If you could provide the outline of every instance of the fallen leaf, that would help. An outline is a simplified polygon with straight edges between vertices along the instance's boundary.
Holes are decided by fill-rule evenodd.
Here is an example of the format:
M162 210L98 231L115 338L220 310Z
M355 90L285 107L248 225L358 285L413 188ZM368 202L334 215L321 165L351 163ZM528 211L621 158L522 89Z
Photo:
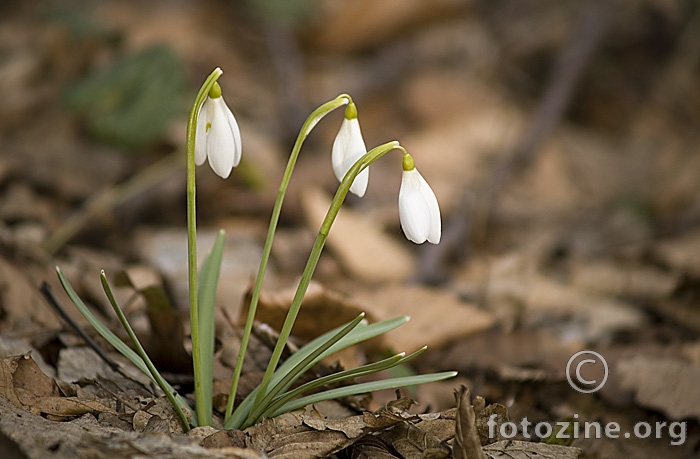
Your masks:
M416 266L414 258L396 239L384 233L378 225L344 206L340 211L327 238L327 244L344 268L354 277L361 280L374 283L406 279L413 274ZM331 198L319 188L309 188L300 196L305 217L310 227L315 231L320 227L331 204Z
M697 249L700 244L700 230L694 230L673 238L661 241L653 246L652 251L657 257L669 266L677 270L691 274L696 276L700 275L700 254Z
M700 393L697 389L697 384L700 379L700 366L690 364L679 359L639 356L619 361L615 367L615 371L621 387L635 392L635 397L639 404L665 413L669 418L678 419L693 417L700 419Z
M492 174L494 156L516 140L516 134L521 127L522 117L518 112L498 97L494 90L484 84L474 84L467 87L474 92L460 114L455 115L448 120L442 120L426 129L417 131L412 135L404 137L401 142L415 159L416 166L434 190L442 211L446 215L453 211L462 213L465 193L476 188L484 179Z
M460 301L456 296L443 290L414 285L390 285L379 289L375 292L359 293L356 299L366 305L366 310L372 312L381 320L407 315L412 318L409 322L385 335L387 342L397 351L411 352L426 345L430 348L440 348L451 342L459 340L492 326L495 321L492 315L471 304Z
M404 421L397 424L380 435L380 437L403 457L407 459L419 459L423 458L440 459L449 457L450 453L449 447L443 442L432 434L424 431L415 425L409 422Z
M575 288L566 281L559 281L541 272L537 265L537 260L524 253L511 253L491 260L486 269L489 282L486 289L487 302L495 307L505 304L514 304L520 307L512 309L511 313L520 315L519 320L529 327L540 328L547 325L568 341L592 342L609 337L613 332L638 328L645 323L645 315L635 306L615 297Z
M41 371L29 354L0 359L0 395L4 396L16 406L33 413L57 417L65 417L72 418L87 413L114 412L110 408L97 401L89 399L81 399L77 397L60 397L52 380Z
M581 451L579 448L528 442L512 440L504 440L484 447L483 449L488 459L503 459L504 457L510 459L578 459L581 455Z
M57 377L64 381L71 382L75 382L81 379L95 379L99 377L111 380L120 379L121 375L110 368L93 349L86 347L68 347L61 350L58 357L57 368Z
M486 445L497 442L502 439L500 433L501 425L509 421L508 409L503 405L495 403L490 405L486 406L477 413L475 424L478 431L479 438L482 445ZM490 420L496 422L494 429L496 434L495 436L491 435L489 424ZM491 417L495 415L493 419Z
M2 330L8 329L14 332L21 330L29 330L38 328L47 329L60 329L60 322L49 306L40 295L35 285L31 283L27 276L14 265L4 258L0 256L0 315L2 319Z
M30 392L34 395L40 397L57 395L57 392L52 380L49 376L45 375L34 360L30 353L24 355L11 358L16 359L17 365L16 369L13 374L13 384L16 389L22 389Z
M375 436L368 435L359 439L352 444L350 448L351 455L350 457L358 459L396 459L396 456L390 452L389 448L385 443Z
M5 398L0 396L0 430L3 438L9 438L25 455L21 457L66 459L78 457L91 457L97 459L123 459L132 458L136 455L147 457L185 457L189 459L261 458L253 455L227 455L228 449L208 450L198 445L199 440L195 437L180 436L175 442L169 434L153 433L126 432L118 428L100 425L92 414L87 414L69 422L54 422L16 407Z
M328 331L352 320L364 311L360 305L324 287L320 284L312 280L302 301L302 305L292 330L292 335L308 341L315 338ZM262 292L260 296L256 316L256 321L267 324L277 331L281 329L296 291L296 287L275 292ZM239 324L244 324L246 319L252 293L250 288L246 294L243 306L240 311ZM375 321L372 313L368 311L366 318L371 322Z
M572 266L571 279L572 286L578 289L618 296L623 296L635 298L651 299L664 298L671 294L677 283L677 276L653 267L640 264L639 259L635 263L623 264L610 260L600 260L586 263L582 262L577 263Z
M474 409L471 405L471 396L470 391L466 386L462 385L459 389L455 391L455 396L457 407L455 434L453 445L453 449L454 459L485 459L485 455L482 449L478 431L476 425L476 415Z
M350 445L354 440L342 432L335 430L319 430L310 428L304 424L305 415L303 409L293 412L284 414L274 418L265 420L245 430L247 437L246 442L247 446L264 453L270 458L300 459L325 457Z
M326 14L319 23L320 27L313 36L312 41L315 46L326 51L345 52L361 50L378 45L410 27L438 18L455 14L465 7L461 2L446 0L389 0L382 2L376 2L372 0L359 0L354 2L342 3L330 10L332 14Z

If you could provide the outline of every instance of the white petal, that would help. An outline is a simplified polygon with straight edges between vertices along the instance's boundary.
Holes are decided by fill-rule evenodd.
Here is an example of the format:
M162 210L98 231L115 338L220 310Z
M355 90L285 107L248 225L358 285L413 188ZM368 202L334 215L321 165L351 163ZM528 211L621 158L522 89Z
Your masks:
M402 228L407 238L416 243L421 244L427 240L432 243L437 244L441 236L441 224L439 207L433 191L417 170L403 171L401 186L399 193L399 213Z
M427 236L428 241L434 244L438 244L441 238L441 218L439 206L437 199L432 189L422 176L418 172L418 176L421 183L420 191L427 206L429 211L429 215L430 229Z
M369 174L369 167L367 167L359 173L356 177L351 186L349 191L353 193L359 197L363 197L365 193L368 186Z
M242 147L240 130L236 120L230 109L228 107L223 100L223 96L222 98L223 106L225 110L227 117L228 122L231 133L234 139L235 147L233 153L233 167L238 166L242 155Z
M348 120L344 118L332 147L332 167L338 181L342 181L343 178L347 171L345 168L345 159L347 146L350 133Z
M355 118L353 119L344 119L334 142L332 149L332 164L334 172L338 180L341 181L350 168L363 156L368 152L362 136L359 121ZM356 178L351 186L350 191L362 198L367 188L369 175L369 168L365 168Z
M206 126L208 122L207 115L208 110L205 108L209 100L208 97L200 108L199 111L195 135L195 149L194 153L195 159L195 163L197 166L201 165L205 162L207 157L206 146L206 139L207 137Z
M228 178L234 165L235 154L237 146L235 138L230 126L228 116L226 113L227 108L222 98L211 99L214 104L214 112L212 116L211 125L207 138L207 154L210 165L216 174L223 178Z

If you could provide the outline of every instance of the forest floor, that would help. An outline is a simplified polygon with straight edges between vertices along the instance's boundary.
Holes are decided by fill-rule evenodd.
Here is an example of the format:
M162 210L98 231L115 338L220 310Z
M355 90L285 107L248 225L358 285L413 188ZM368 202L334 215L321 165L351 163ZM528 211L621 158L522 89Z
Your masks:
M0 4L0 323L0 448L6 458L171 457L214 458L310 457L371 458L471 457L485 457L688 458L700 456L700 9L695 3L657 0L561 2L419 0L167 1L37 1ZM408 315L409 323L364 346L357 346L325 364L345 368L427 345L429 350L400 370L412 374L456 370L460 375L447 381L319 404L257 424L243 432L219 429L249 296L279 183L299 127L313 109L344 92L354 97L367 147L399 139L437 195L442 214L442 243L416 245L404 239L399 222L400 154L390 155L373 164L366 196L348 198L332 230L292 335L296 346L365 312L370 322ZM217 303L214 399L215 425L184 433L164 398L103 340L97 342L119 365L111 367L55 312L39 288L45 281L57 302L87 333L97 337L64 293L54 271L59 265L79 294L115 333L125 336L102 291L99 274L104 269L152 359L180 393L191 399L184 157L186 116L197 89L214 67L221 67L223 95L242 128L243 160L226 181L204 166L197 171L199 253L206 253L220 227L227 232ZM339 110L320 121L302 150L283 210L239 397L258 383L321 221L337 186L329 154L343 114ZM155 319L146 291L163 293L176 308Z

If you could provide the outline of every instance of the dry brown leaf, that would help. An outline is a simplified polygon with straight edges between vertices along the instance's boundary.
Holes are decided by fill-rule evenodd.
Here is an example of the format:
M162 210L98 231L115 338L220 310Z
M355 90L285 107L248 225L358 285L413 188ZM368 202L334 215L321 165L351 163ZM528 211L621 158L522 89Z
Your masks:
M311 39L313 45L326 51L345 52L360 50L375 46L383 42L408 28L440 17L444 17L462 10L465 6L462 2L450 0L387 0L380 2L369 0L356 0L358 1L340 3L319 21L320 27Z
M57 417L72 418L90 413L96 416L100 413L105 412L116 414L112 409L97 401L80 399L76 397L36 397L28 407L30 411L36 414L41 413L47 415L52 415Z
M678 281L677 276L653 267L641 265L640 260L633 264L623 264L610 260L601 260L587 263L582 260L572 265L571 280L572 286L578 289L594 292L604 293L612 295L648 299L664 298L671 294Z
M688 417L700 418L700 393L697 389L700 378L700 366L690 364L678 359L641 356L636 356L630 359L620 360L614 368L621 387L625 389L634 391L636 399L641 405L662 411L671 419L682 419Z
M497 154L507 148L515 140L522 121L521 115L504 101L499 99L494 90L484 85L474 84L467 87L476 95L470 96L470 103L463 107L461 113L401 139L401 144L406 147L415 160L416 166L434 190L442 211L446 215L452 212L463 212L464 194L474 189L492 174L494 160Z
M112 409L94 400L81 399L77 397L59 397L53 381L41 371L30 355L26 354L0 360L0 395L4 396L19 408L25 409L35 414L41 414L59 417L75 417L88 413L113 412Z
M100 377L111 380L120 377L119 373L110 368L108 364L91 348L85 347L66 347L60 351L57 364L57 375L59 379L69 382L76 382L82 378L89 379L94 379Z
M477 413L475 424L478 431L479 438L481 445L487 445L493 443L502 439L500 435L500 429L502 424L509 421L508 409L503 405L495 403L490 405L486 406ZM496 423L494 430L497 432L495 437L491 435L489 424L490 421L495 421ZM475 401L475 411L476 409L476 399ZM494 414L495 418L491 419Z
M13 384L16 389L22 389L31 392L34 396L43 397L57 395L56 387L53 383L52 378L44 374L30 354L9 358L16 359L16 369L13 375Z
M582 451L578 448L561 446L512 440L504 440L484 447L483 449L488 459L503 459L504 457L510 459L576 459L580 457Z
M697 249L700 245L700 230L694 230L677 237L659 242L652 249L655 255L670 267L685 273L696 276L700 275L700 253Z
M358 415L340 419L330 419L316 418L308 416L303 419L303 424L315 430L322 431L327 430L343 432L348 438L358 438L362 436L367 426L364 422L363 417L364 416Z
M245 442L246 434L239 430L217 430L211 427L207 426L207 430L215 431L202 439L200 444L207 448L237 447L241 448L245 446ZM203 427L198 427L189 431L188 435L192 435L192 432Z
M46 397L50 397L56 394L55 388L51 379L43 373L32 359L30 354L10 357L0 360L0 394L6 398L19 408L27 409L38 414L42 411L36 406L39 399Z
M325 288L317 282L311 281L303 300L301 309L292 329L292 335L307 340L311 340L336 327L351 321L364 311L358 304L336 293ZM296 287L276 292L262 292L260 296L256 316L257 321L270 325L273 329L280 330L284 321L296 291ZM245 323L252 293L250 288L246 294L243 306L240 311L239 324ZM365 317L371 322L376 321L371 311Z
M537 266L538 262L526 253L513 253L493 259L487 269L489 281L486 292L488 303L494 307L498 307L504 304L514 304L525 310L511 309L510 314L522 314L521 320L528 325L541 327L544 325L552 327L570 340L576 339L591 342L607 337L612 333L621 329L635 329L644 324L645 316L639 309L630 304L609 295L597 294L576 288L565 282L561 282L541 273Z
M412 318L408 323L386 334L386 340L394 350L410 352L426 345L430 348L439 348L453 341L457 341L477 332L487 329L493 325L495 321L491 315L471 304L462 302L454 295L443 290L414 285L394 285L381 288L374 292L358 293L358 300L365 304L368 311L372 311L379 319L387 319L407 315Z
M7 399L15 406L20 408L23 406L14 390L13 375L17 369L18 365L18 361L21 357L11 357L0 360L0 395Z
M383 232L378 225L344 206L339 213L327 239L327 244L344 268L353 276L361 280L374 283L406 279L414 273L416 263L411 254L395 239ZM305 190L301 197L305 217L310 227L316 231L320 226L330 206L331 198L320 188L315 187Z
M35 329L40 327L44 329L55 329L60 328L60 323L57 317L39 293L36 285L32 284L25 274L4 258L0 256L0 311L2 330L11 330L15 332L25 329Z
M478 431L476 424L476 415L474 409L471 405L471 396L470 391L466 386L462 385L459 389L455 391L455 396L457 407L455 434L453 445L453 453L455 459L485 459L485 455L482 449Z
M354 440L341 431L335 430L317 430L306 426L304 422L306 415L303 410L284 414L272 419L267 419L245 430L247 437L246 442L247 446L264 453L271 458L299 459L325 457L350 445Z
M577 130L567 126L556 129L555 134L541 145L534 162L510 183L499 206L499 211L532 220L534 214L550 219L552 214L571 215L571 208L591 208L604 205L622 194L633 179L632 174L621 176L619 170L630 170L637 157L633 154L620 155L619 146L609 139L591 132ZM637 225L631 230L644 232L644 226L641 221L636 221ZM636 240L633 236L627 240Z
M164 396L152 400L142 409L137 411L134 415L132 423L135 431L162 431L168 433L184 433L183 427L180 419L174 410L168 399Z
M450 453L449 447L443 442L432 434L424 431L410 422L403 421L397 424L390 429L382 433L380 437L403 457L407 459L420 459L424 458L433 459L443 459L449 457Z
M89 457L97 459L125 459L137 456L148 457L185 457L189 459L223 459L228 458L261 459L260 455L254 455L249 450L237 455L238 451L231 449L232 455L227 455L230 449L208 450L198 445L199 440L195 437L191 438L183 436L174 441L172 436L162 433L149 433L127 432L120 429L99 424L93 415L87 414L69 422L53 422L18 408L0 396L0 430L3 438L8 438L26 455L20 457L66 459L80 457Z
M433 413L418 415L421 420L417 425L420 429L444 442L453 438L455 433L455 409L453 408L441 413Z
M351 453L350 457L354 459L396 459L397 456L391 453L387 445L378 438L374 436L369 435L355 441L350 449Z

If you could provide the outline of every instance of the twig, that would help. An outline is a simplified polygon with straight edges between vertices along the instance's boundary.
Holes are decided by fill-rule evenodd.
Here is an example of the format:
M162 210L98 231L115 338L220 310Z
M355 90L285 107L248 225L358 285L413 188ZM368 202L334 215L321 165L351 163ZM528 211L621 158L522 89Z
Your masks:
M120 365L109 356L99 345L96 341L83 330L63 308L58 302L51 291L49 284L47 282L43 282L39 289L42 294L48 302L65 322L85 341L87 345L93 349L113 371L121 372Z
M568 44L562 51L551 73L547 88L532 116L519 143L496 167L485 189L478 193L480 201L464 207L465 211L463 217L458 216L447 222L444 231L446 236L441 244L427 248L423 253L420 270L416 280L433 283L446 280L441 278L441 267L452 255L464 253L470 233L478 240L485 239L486 231L497 207L500 194L506 182L514 175L524 170L533 162L538 147L549 135L561 118L569 104L576 85L603 37L612 16L611 11L616 2L608 0L595 0L588 5L579 23Z
M615 2L608 0L596 0L588 5L569 43L562 51L550 76L550 82L532 117L532 122L526 127L524 135L511 154L505 157L494 171L486 195L485 222L487 227L493 213L497 207L501 191L511 176L527 168L533 161L538 147L550 134L561 118L569 104L576 85L603 37L612 16L610 12Z
M44 281L40 286L39 290L48 302L59 315L70 327L77 334L82 338L89 347L95 351L98 355L113 371L117 372L126 378L135 381L151 393L155 393L154 386L148 386L138 381L134 380L132 376L125 372L121 365L110 357L92 337L86 333L78 323L73 320L73 319L58 302L52 292L48 283Z

